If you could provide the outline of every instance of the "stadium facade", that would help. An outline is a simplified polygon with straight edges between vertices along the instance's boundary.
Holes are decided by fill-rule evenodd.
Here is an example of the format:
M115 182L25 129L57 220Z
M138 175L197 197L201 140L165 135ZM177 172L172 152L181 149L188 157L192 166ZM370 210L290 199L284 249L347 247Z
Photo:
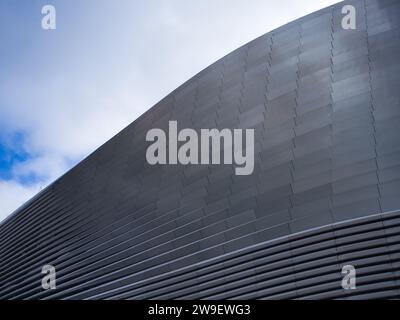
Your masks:
M0 225L0 299L351 299L398 298L400 294L400 6L399 0L369 0L339 3L299 19L270 32L234 51L193 77L12 215ZM234 165L149 165L146 161L146 133L153 128L167 129L169 121L177 121L179 128L255 129L255 154L254 173L244 176L235 175ZM43 265L53 265L56 269L57 287L53 290L42 290ZM352 290L344 290L342 268L346 265L353 265L357 272L357 288ZM346 30L342 26L344 4L354 5L356 12L356 30Z

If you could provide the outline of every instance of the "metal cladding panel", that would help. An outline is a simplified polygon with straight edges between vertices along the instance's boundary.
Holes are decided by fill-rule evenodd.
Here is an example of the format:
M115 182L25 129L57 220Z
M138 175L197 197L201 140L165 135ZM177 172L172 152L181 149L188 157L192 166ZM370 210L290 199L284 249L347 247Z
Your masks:
M262 36L229 54L192 78L20 209L0 225L0 299L265 299L303 298L320 299L331 298L346 299L399 298L399 263L400 187L400 19L400 2L390 0L356 1L337 4L297 20ZM146 161L146 133L153 128L167 129L170 120L177 120L179 128L255 129L255 169L251 176L236 176L233 165L174 165L150 166ZM346 293L341 286L341 266L352 263L359 272L359 288ZM55 265L57 272L57 290L43 291L41 267L47 264ZM357 30L344 30L341 26L343 4L355 5L357 16Z

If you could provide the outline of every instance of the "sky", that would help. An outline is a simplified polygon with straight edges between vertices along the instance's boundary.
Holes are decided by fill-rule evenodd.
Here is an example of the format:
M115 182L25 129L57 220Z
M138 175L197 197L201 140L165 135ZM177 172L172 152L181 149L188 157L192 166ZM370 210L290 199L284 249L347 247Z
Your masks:
M0 0L0 221L79 162L176 88L206 67L242 45L288 22L339 1L331 0L118 0ZM46 30L42 29L42 8L46 5L53 5L56 10L56 30Z

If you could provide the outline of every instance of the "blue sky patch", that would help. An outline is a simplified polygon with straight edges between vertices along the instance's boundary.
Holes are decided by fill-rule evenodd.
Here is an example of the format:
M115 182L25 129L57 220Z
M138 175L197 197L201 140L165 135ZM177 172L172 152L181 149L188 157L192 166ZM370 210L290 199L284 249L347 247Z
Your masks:
M14 177L12 171L14 165L24 162L32 158L24 149L25 135L20 132L16 132L16 133L0 136L0 180L10 180L15 179L19 181L24 184L28 184L33 182L37 178L32 176L22 177Z

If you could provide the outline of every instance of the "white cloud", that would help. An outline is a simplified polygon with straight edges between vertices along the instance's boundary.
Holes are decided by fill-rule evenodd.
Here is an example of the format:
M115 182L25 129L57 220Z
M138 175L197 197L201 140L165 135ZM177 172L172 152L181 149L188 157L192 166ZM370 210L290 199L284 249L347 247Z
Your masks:
M61 157L57 154L47 154L42 156L36 157L14 165L12 169L12 173L15 178L22 177L36 176L36 180L40 181L41 186L47 185L45 184L56 179L64 173L68 168L66 160Z
M23 204L27 200L33 196L40 191L41 185L28 186L24 186L14 181L0 181L0 195L1 203L0 218L0 222L4 219L17 208Z

